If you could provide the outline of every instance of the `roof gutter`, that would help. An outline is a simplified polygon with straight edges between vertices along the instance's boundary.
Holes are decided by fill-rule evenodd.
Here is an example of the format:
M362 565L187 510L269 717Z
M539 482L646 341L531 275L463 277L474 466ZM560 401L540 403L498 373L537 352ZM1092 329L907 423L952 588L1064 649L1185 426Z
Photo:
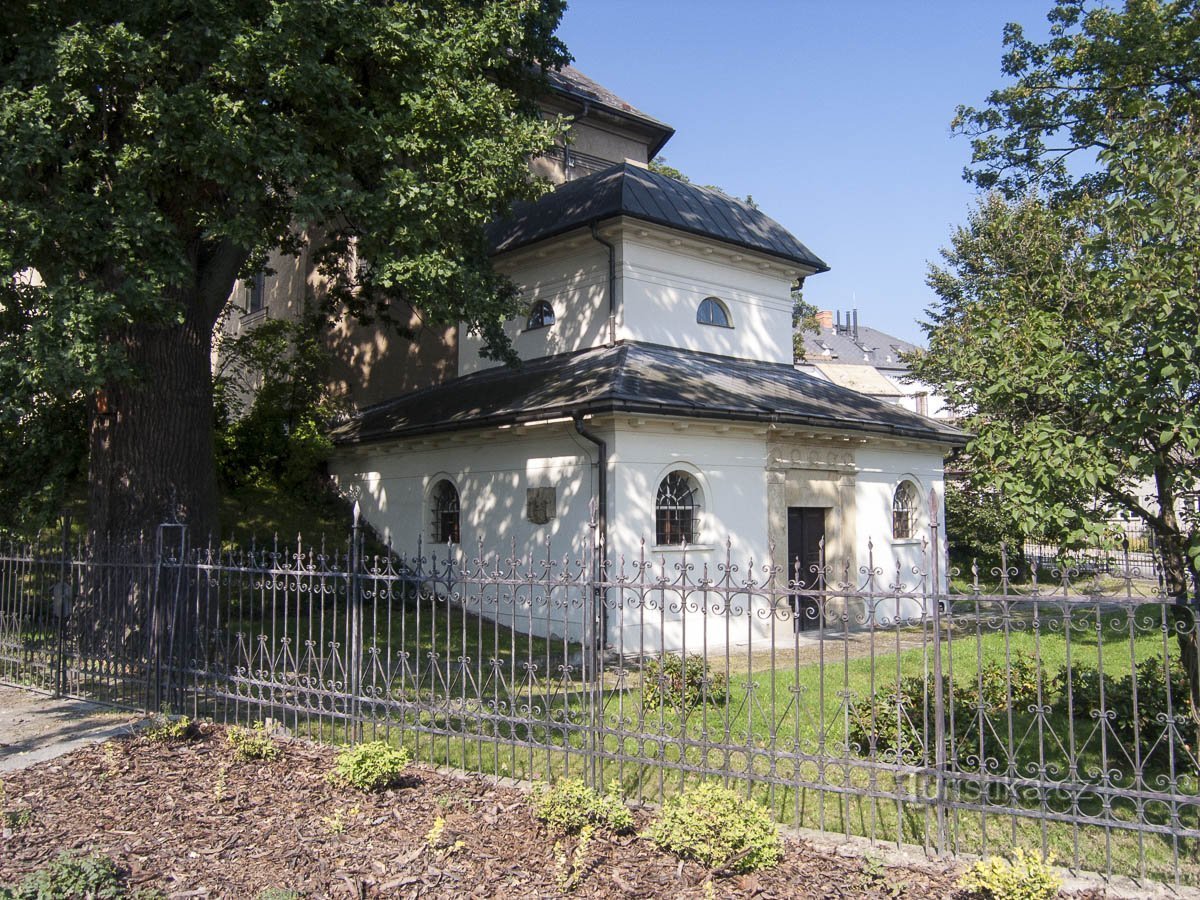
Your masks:
M573 416L574 427L579 435L597 447L597 536L593 583L595 592L594 597L599 629L593 644L599 654L603 652L608 632L607 610L603 589L598 586L603 579L602 574L607 554L608 523L607 506L608 482L608 443L583 425L583 412L576 412Z
M608 254L608 285L607 289L608 301L608 339L607 346L612 347L616 344L615 307L615 285L616 281L615 258L615 246L608 240L600 236L598 229L598 220L593 220L590 224L590 231L593 239L605 246Z

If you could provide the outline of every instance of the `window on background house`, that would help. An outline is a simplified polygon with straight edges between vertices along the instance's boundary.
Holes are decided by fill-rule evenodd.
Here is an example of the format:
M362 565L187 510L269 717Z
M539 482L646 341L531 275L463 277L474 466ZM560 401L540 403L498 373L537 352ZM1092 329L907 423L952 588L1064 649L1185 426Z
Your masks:
M553 308L549 302L542 300L535 303L531 308L527 321L526 330L531 330L552 326L555 321L555 314Z
M916 404L916 412L921 415L928 416L928 394L923 392L915 394Z
M442 479L434 486L431 496L431 515L432 521L431 536L435 543L445 544L449 543L460 544L460 508L459 495L454 485L448 479Z
M247 283L248 296L246 314L253 314L263 310L265 303L265 272L258 272Z
M714 297L707 297L700 303L697 313L697 323L720 327L732 327L732 321L727 307L718 299Z
M657 494L655 510L656 530L656 543L661 546L691 544L697 541L699 519L702 507L702 498L698 483L686 472L677 470L670 473L660 483Z
M914 484L909 481L904 481L896 489L893 500L893 538L899 540L912 538L916 536L918 501L918 493Z

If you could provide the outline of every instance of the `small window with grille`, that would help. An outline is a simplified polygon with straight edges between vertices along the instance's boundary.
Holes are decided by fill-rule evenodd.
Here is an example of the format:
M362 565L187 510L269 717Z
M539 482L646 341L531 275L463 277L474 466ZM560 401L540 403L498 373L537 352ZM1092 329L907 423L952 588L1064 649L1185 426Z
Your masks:
M460 505L458 491L448 479L442 479L435 486L431 494L431 537L437 543L460 543Z
M910 539L916 537L918 503L918 493L914 484L909 481L904 481L896 489L893 500L893 538L897 540Z
M702 500L699 485L687 472L677 470L668 474L660 483L657 494L655 511L656 531L656 543L661 546L679 545L696 543L699 529L699 519L702 507Z
M548 327L554 324L555 320L555 314L553 308L549 302L541 300L532 305L527 321L526 330L533 330Z

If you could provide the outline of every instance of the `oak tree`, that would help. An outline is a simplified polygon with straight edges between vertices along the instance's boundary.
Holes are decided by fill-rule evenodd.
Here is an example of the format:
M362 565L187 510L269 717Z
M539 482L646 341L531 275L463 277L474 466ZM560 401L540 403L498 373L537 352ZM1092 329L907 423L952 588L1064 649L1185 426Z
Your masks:
M260 270L271 252L297 253L304 244L327 283L326 313L380 318L401 303L419 307L428 322L466 322L483 333L494 353L506 352L501 323L513 309L514 290L489 266L482 227L515 199L537 195L525 160L551 143L561 124L541 119L536 106L542 68L568 59L555 34L563 0L430 0L418 4L383 0L141 0L15 0L0 18L0 351L5 435L23 435L43 396L86 405L90 431L88 480L91 529L98 543L121 543L178 510L200 535L216 526L210 357L213 330L238 278Z

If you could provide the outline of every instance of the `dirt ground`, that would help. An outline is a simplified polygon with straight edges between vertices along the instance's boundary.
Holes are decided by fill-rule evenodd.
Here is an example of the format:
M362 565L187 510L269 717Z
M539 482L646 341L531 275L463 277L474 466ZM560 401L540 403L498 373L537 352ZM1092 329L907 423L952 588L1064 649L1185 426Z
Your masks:
M64 849L106 853L129 873L129 885L157 888L171 897L254 897L267 888L291 889L307 897L549 898L569 895L588 898L709 897L780 898L951 897L955 873L937 865L887 868L868 860L843 857L791 840L784 861L776 869L747 876L711 873L695 863L683 863L634 835L617 836L598 831L581 859L574 838L556 838L531 816L526 792L476 777L445 774L415 765L405 785L379 795L365 795L328 781L334 751L305 742L287 740L278 759L266 762L237 762L222 730L211 726L198 741L175 744L153 743L145 737L125 737L4 775L3 809L22 825L7 828L0 843L0 884L7 884L50 862Z

